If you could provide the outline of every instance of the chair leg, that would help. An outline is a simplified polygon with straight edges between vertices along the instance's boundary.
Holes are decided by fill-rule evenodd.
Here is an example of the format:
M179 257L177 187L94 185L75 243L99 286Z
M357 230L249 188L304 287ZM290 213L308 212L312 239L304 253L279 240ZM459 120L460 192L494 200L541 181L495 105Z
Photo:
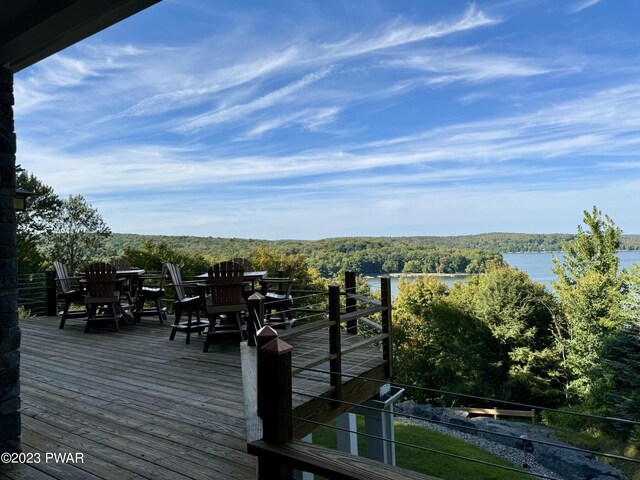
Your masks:
M174 325L171 332L169 339L174 341L177 331L176 326L179 324L181 316L182 313L180 308L177 305L175 308L174 314L175 312L175 318Z
M244 334L242 327L243 320L241 315L239 311L235 313L236 318L236 322L240 337L240 341L245 341Z
M205 338L205 343L203 348L203 352L207 353L210 345L210 337L214 334L215 328L215 316L210 314L209 319L209 324Z
M65 302L65 303L61 317L61 321L59 327L59 329L63 329L65 325L66 320L70 306L70 302L66 301Z
M192 312L190 309L188 316L187 322L186 337L186 344L190 344L190 340L192 324Z
M165 313L162 307L161 303L160 298L156 298L155 300L156 308L158 313L159 321L162 325L164 319L166 319Z

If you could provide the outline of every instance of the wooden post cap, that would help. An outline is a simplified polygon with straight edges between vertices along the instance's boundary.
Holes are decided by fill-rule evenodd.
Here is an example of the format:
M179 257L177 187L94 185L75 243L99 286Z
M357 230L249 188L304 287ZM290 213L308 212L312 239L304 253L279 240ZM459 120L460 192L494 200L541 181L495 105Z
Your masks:
M255 292L247 299L250 301L261 301L265 299L265 296L257 292Z
M291 352L293 349L293 347L284 341L278 338L275 338L261 348L261 352L266 354L275 355L282 355Z
M278 334L275 329L268 325L266 325L259 329L256 335L258 338L263 340L266 339L270 339L277 338Z

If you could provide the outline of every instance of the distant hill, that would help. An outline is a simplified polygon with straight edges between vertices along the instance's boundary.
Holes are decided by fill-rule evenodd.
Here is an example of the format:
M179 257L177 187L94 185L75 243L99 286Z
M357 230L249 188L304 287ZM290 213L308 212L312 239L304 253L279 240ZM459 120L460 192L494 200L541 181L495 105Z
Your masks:
M563 242L575 237L570 234L544 234L489 233L476 235L450 236L366 237L346 237L317 240L280 240L274 241L254 239L184 236L162 236L127 234L113 234L107 241L105 256L110 258L120 256L125 248L138 248L143 241L164 242L173 248L199 255L208 255L219 260L249 255L254 249L265 246L274 251L290 254L301 253L308 259L310 266L318 269L323 276L331 276L342 269L351 269L364 274L373 274L403 272L428 273L478 273L483 271L487 262L501 259L501 253L512 252L526 252L559 251ZM622 249L640 249L640 235L622 235Z

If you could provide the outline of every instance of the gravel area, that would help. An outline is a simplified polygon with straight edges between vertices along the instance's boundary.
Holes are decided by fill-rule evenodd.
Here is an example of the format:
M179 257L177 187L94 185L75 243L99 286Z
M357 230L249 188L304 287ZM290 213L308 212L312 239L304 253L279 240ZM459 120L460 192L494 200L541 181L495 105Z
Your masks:
M535 462L533 456L529 453L525 455L523 451L508 447L485 439L479 436L448 428L442 425L420 420L413 418L409 418L397 415L394 420L408 424L421 426L425 428L454 437L475 445L511 463L518 468L522 468L525 461L528 466L526 471L532 474L532 478L548 478L558 480L564 480L564 478Z

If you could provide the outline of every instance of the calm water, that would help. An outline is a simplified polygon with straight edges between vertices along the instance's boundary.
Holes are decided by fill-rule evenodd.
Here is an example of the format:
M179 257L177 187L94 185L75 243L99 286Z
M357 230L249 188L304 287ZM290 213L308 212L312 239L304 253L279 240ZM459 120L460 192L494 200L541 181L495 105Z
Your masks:
M533 281L544 284L551 289L550 283L555 277L552 271L553 264L552 259L552 253L540 252L538 253L504 253L503 257L508 264L522 271L526 272ZM633 264L640 263L640 251L619 251L620 263L620 267L629 269ZM465 281L466 276L456 276L452 277L441 277L441 281L450 286L457 280ZM394 297L397 296L397 287L399 279L393 276L391 280L392 293ZM379 290L380 284L378 278L370 278L369 283L373 289ZM410 281L415 277L405 277Z

